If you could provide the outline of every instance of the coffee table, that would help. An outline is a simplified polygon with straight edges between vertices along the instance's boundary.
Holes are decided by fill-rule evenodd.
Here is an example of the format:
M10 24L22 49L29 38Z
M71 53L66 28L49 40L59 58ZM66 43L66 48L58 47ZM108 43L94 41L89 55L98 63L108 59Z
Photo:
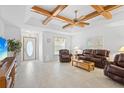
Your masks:
M94 62L84 60L72 59L72 66L79 67L84 69L88 71L89 71L89 72L94 70L95 66Z

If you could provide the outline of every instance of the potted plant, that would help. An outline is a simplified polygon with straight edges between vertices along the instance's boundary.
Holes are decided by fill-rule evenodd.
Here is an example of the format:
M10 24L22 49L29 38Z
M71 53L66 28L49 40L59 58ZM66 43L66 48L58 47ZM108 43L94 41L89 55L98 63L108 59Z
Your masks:
M21 45L22 47L21 41L13 39L9 39L8 42L8 56L11 56L16 57L16 56L21 50Z

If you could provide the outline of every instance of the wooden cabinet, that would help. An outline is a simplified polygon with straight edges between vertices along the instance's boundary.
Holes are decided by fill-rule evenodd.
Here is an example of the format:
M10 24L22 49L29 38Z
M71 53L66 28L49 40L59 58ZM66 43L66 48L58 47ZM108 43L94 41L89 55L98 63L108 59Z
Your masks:
M6 58L1 62L0 67L0 88L9 88L13 87L15 81L15 77L16 63L16 59L13 57L8 57Z

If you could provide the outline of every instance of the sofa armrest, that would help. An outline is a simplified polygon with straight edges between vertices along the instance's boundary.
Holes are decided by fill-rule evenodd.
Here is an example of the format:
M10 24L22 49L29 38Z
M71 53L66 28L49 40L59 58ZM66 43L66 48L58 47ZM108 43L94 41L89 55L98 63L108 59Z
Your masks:
M109 66L107 70L109 73L112 73L116 75L124 78L124 68L120 67L121 66L113 65L112 64L110 65Z
M69 55L72 56L71 52Z
M111 64L116 65L114 61L112 61L106 60L105 63L106 61L106 65L110 65Z

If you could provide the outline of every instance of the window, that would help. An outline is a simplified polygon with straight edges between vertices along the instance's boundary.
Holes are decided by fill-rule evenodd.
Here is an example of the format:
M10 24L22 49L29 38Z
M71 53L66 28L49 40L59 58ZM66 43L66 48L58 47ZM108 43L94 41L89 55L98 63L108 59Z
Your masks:
M59 54L59 50L61 49L65 49L65 38L61 37L55 37L54 40L54 54L57 55Z

